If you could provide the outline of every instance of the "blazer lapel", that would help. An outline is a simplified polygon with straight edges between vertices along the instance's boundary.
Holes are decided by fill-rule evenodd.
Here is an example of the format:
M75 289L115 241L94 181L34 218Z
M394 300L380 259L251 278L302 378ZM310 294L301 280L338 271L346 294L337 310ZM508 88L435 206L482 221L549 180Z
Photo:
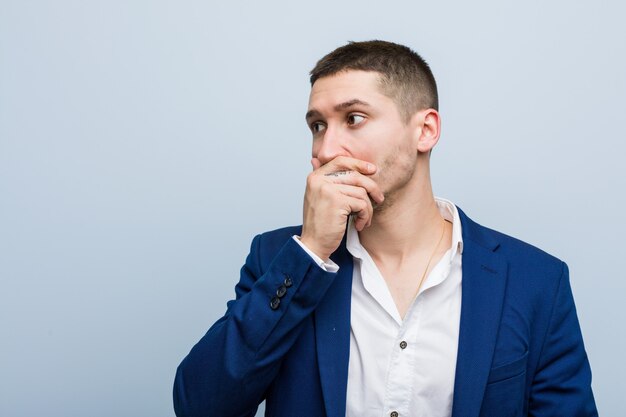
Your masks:
M345 417L349 356L350 334L350 313L353 263L352 258L345 246L345 238L340 247L331 257L340 267L335 280L314 312L317 353L322 390L327 417ZM303 397L302 401L310 400Z
M471 220L457 207L462 225L463 244L462 261L462 298L459 339L453 402L452 417L475 417L479 414L495 347L502 310L508 267L507 263L501 256L494 252L499 245L491 234L487 234L484 228Z

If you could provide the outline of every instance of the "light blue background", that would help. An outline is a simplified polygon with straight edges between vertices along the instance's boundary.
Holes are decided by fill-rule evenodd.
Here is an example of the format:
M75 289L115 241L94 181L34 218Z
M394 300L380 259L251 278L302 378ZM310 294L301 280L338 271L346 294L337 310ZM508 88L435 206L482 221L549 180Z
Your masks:
M479 222L532 243L567 261L593 373L596 398L602 416L623 416L625 334L624 283L625 127L626 68L623 2L530 1L414 2L348 1L344 2L72 1L0 0L0 416L51 417L172 416L171 388L176 366L212 323L223 314L251 240L256 232L300 222L304 180L309 171L310 138L303 120L309 89L307 74L319 57L349 40L384 39L411 45L430 62L440 87L443 136L431 159L435 194L452 200Z

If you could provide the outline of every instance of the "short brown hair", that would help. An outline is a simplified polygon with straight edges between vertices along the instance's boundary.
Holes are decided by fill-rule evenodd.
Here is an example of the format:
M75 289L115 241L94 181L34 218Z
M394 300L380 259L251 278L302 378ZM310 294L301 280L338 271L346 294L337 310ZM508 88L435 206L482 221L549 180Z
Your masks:
M438 109L438 96L436 82L429 66L423 58L406 46L385 41L377 40L359 42L351 42L334 50L319 60L310 73L311 86L319 79L327 76L331 76L343 71L352 70L373 71L379 73L382 92L395 101L406 122L417 111L428 108Z

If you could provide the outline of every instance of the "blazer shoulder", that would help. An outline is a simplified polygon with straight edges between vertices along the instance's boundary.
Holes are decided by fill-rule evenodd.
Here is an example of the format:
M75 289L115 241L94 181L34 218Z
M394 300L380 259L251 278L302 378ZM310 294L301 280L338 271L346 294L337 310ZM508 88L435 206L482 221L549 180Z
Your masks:
M500 243L498 250L500 253L504 254L509 258L535 263L560 265L564 262L556 256L528 242L522 240L518 238L496 230L487 228L484 228L495 237Z
M266 248L277 246L279 249L285 243L286 239L290 238L294 235L300 235L302 230L302 225L296 226L289 226L283 227L268 231L263 232L254 237L260 241L258 243L261 247Z
M557 257L534 245L502 232L479 225L477 225L485 236L496 242L493 254L505 260L508 266L508 293L517 299L533 300L530 304L538 308L548 300L553 298L555 293L561 285L563 279L569 280L569 271L566 263Z
M482 246L505 258L511 267L534 271L541 270L544 272L551 272L560 276L564 267L564 262L556 256L532 244L510 235L502 232L482 225L471 219L459 209L462 222L462 232L464 240L469 240Z

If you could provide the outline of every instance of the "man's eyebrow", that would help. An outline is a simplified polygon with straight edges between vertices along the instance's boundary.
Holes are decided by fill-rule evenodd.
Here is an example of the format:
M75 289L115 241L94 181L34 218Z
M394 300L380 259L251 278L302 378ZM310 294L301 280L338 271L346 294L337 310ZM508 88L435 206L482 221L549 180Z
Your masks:
M367 103L361 100L357 99L353 99L336 105L335 105L334 109L335 111L339 111L344 110L353 106L357 106L358 105L367 107L371 106Z
M359 105L360 106L371 107L369 103L363 101L358 99L354 99L338 104L334 106L333 110L338 112L339 111L345 110L351 107ZM307 121L312 118L320 117L321 113L315 109L311 109L306 113L305 118Z
M312 109L307 112L305 116L305 120L307 120L307 121L313 118L317 118L321 116L321 114L319 111Z

